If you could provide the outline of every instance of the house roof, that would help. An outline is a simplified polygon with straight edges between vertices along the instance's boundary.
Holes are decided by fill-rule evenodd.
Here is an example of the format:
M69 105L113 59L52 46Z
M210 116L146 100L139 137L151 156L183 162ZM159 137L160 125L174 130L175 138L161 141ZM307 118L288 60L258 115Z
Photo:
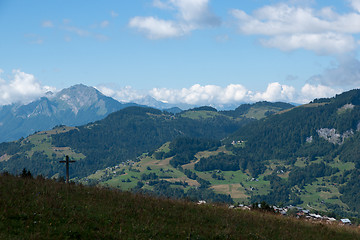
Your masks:
M351 221L350 220L346 218L347 219L341 219L341 222L344 223L351 223Z

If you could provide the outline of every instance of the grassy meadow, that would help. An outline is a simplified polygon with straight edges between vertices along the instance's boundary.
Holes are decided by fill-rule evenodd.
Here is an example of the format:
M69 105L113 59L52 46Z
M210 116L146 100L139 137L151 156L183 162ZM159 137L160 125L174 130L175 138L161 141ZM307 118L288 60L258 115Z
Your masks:
M0 179L0 239L293 239L360 239L360 231L355 227L350 227L320 223L313 223L263 212L229 209L225 206L208 204L200 205L191 202L157 198L110 189L77 185L68 185L50 180L15 177L10 175L2 175Z

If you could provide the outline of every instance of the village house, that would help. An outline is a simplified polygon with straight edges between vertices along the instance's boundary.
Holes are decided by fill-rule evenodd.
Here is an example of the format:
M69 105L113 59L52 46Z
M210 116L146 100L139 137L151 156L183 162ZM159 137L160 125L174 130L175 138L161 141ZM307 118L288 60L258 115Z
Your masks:
M347 218L343 219L340 220L342 224L347 225L351 225L351 221Z
M341 219L339 222L336 218L326 216L322 216L319 214L314 213L310 213L310 210L304 209L301 207L296 207L291 205L289 206L283 207L271 206L275 213L278 213L282 215L287 216L290 209L295 209L297 210L296 215L297 218L305 218L308 220L318 222L320 221L325 223L332 224L338 223L344 225L352 225L351 221L347 218ZM239 208L243 210L252 210L251 206L247 206L243 204L239 204L238 206L230 205L229 206L230 209L235 209ZM204 201L199 201L198 204L207 203ZM261 204L258 204L256 207L261 208Z

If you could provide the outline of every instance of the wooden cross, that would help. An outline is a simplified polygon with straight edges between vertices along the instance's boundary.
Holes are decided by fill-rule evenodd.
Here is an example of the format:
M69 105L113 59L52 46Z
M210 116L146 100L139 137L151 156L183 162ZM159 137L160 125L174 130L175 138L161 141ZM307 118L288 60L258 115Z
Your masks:
M67 154L66 156L66 160L58 161L61 163L66 163L66 183L69 183L69 163L72 163L76 161L72 160L69 160L69 156Z

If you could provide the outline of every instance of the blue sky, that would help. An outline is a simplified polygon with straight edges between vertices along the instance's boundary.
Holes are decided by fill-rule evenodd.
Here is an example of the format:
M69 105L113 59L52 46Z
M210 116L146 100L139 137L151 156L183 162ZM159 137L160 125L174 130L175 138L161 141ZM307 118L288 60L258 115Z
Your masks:
M273 0L144 0L121 1L115 0L98 1L89 0L0 0L0 105L20 101L29 101L43 95L47 91L57 91L78 83L94 86L105 94L122 101L129 101L149 95L159 100L172 103L188 103L202 105L220 105L267 100L304 103L319 97L327 97L360 86L360 63L359 58L360 34L360 0L330 0L326 1L304 0L277 1Z

